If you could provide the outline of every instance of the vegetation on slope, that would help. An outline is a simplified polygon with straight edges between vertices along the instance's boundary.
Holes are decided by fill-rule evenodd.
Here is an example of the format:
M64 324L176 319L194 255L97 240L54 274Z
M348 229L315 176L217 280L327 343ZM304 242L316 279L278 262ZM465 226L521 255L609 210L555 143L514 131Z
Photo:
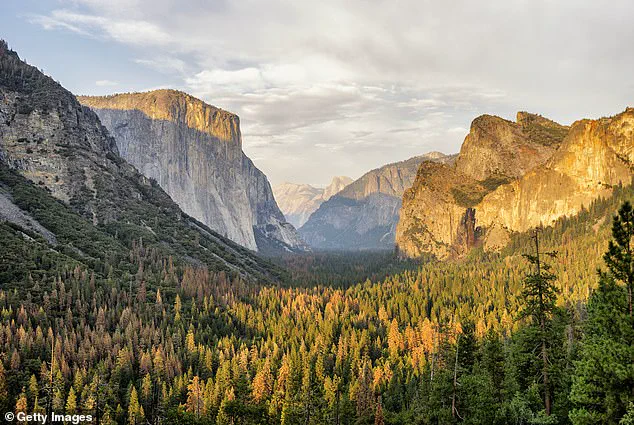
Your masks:
M632 199L633 188L618 188L610 199L598 201L577 217L564 219L540 233L544 249L560 251L551 265L560 292L549 333L550 389L552 396L552 416L545 416L540 359L533 354L535 334L530 320L518 320L524 301L520 296L528 266L520 254L530 251L528 235L518 234L503 255L475 252L466 260L455 263L429 263L374 281L367 280L346 286L332 277L339 271L352 279L381 274L379 267L354 259L352 268L340 258L301 258L285 261L297 278L310 271L316 273L307 287L253 286L234 276L176 261L140 237L127 246L109 233L101 234L103 246L119 254L92 263L72 249L54 251L40 239L29 240L13 226L0 225L3 246L0 262L0 313L3 317L1 333L0 407L28 406L28 411L45 408L50 400L53 410L99 415L102 423L157 423L162 417L172 423L281 423L285 424L440 423L569 423L569 412L589 407L569 395L580 354L586 352L585 300L597 283L596 271L610 235L610 217L624 199ZM75 244L70 233L58 232L61 245ZM611 412L611 418L624 414L622 399ZM49 386L52 346L54 350L52 391ZM338 287L315 284L320 278ZM395 266L385 260L388 271Z

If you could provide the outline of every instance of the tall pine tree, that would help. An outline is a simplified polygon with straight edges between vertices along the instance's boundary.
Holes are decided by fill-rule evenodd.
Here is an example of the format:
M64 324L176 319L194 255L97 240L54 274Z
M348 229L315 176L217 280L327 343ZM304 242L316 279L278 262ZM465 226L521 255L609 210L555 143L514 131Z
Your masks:
M542 261L540 255L539 233L541 229L536 229L533 235L535 247L535 254L527 254L523 256L531 263L533 270L525 276L521 296L524 303L521 317L531 319L536 331L537 348L542 363L541 375L545 413L548 417L551 413L552 405L549 353L551 323L553 314L556 307L557 289L554 284L556 276L550 272L550 266ZM548 252L544 254L553 257L556 253Z
M575 407L570 413L572 424L579 425L599 424L614 425L627 422L627 407L634 399L634 321L631 310L632 296L632 256L630 246L631 240L634 235L634 216L631 205L626 202L619 211L619 215L614 219L612 230L613 239L604 258L609 269L609 273L599 272L599 287L592 294L588 303L588 317L584 327L584 337L579 361L576 362L570 398ZM617 280L621 281L626 285L618 285Z

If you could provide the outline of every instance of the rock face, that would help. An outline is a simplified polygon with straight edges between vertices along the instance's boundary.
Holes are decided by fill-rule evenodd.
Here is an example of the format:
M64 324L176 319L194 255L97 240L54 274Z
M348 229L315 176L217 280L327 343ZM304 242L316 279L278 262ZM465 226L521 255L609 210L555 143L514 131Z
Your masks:
M348 250L367 249L393 249L396 225L397 224L404 191L412 185L420 164L427 160L435 161L439 163L451 163L454 157L436 153L431 153L404 161L387 165L369 172L347 186L340 192L321 205L300 229L300 233L311 246L320 249Z
M172 90L158 90L146 93L121 94L102 97L78 97L79 101L96 112L102 122L114 137L121 156L146 176L156 180L184 211L235 242L253 250L267 251L272 248L286 250L303 250L307 248L291 224L287 223L277 205L267 178L242 151L242 143L238 116L207 104L187 94Z
M417 257L427 252L442 258L464 255L471 247L483 244L485 249L494 250L506 246L511 232L528 230L536 226L552 224L557 218L576 214L598 197L610 195L612 186L631 183L634 161L634 109L629 108L624 112L612 118L578 121L568 128L533 114L519 113L516 124L495 117L483 116L474 120L470 133L466 138L454 167L439 168L427 163L422 165L412 188L405 193L396 241L399 254L409 257Z
M323 203L339 192L346 186L352 182L351 177L341 176L336 176L326 188L320 189L307 184L285 183L278 185L273 188L273 192L279 206L287 220L297 228L301 227L308 219L313 212Z
M497 226L514 231L525 231L541 224L548 225L563 215L575 215L599 196L607 197L612 193L612 186L631 183L634 170L634 108L629 108L625 111L611 118L578 121L573 124L568 135L560 147L546 163L528 172L521 178L499 188L486 196L479 205L478 224L486 227Z
M74 95L35 68L21 61L16 53L8 49L6 42L0 41L0 166L16 171L66 204L77 214L90 221L101 232L112 233L129 242L131 238L146 237L171 254L184 255L185 261L207 264L211 269L234 270L260 278L267 274L268 265L251 252L239 246L183 213L164 191L121 158L114 139L93 111L81 105ZM47 230L32 222L28 216L16 210L9 196L3 195L0 183L0 193L4 207L2 217L19 225L24 224L53 241ZM227 119L223 123L229 137L229 130L237 128L237 122ZM182 234L199 242L196 246L188 240L184 245L179 238Z
M476 180L482 181L494 177L510 179L521 177L529 170L546 161L554 152L567 132L568 128L534 114L519 111L516 123L494 116L484 115L477 118L472 122L470 131L465 139L456 162L456 170Z

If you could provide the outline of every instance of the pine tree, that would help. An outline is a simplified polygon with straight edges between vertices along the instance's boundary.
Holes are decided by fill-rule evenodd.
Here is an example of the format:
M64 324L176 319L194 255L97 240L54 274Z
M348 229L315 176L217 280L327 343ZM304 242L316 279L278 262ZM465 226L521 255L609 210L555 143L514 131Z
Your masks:
M2 361L0 358L0 410L4 412L8 410L9 404L9 395L7 382L5 369Z
M227 411L228 406L231 400L226 396L222 401L216 417L216 425L233 425L233 420L230 416Z
M550 272L550 266L546 263L542 262L541 257L539 239L539 233L540 229L536 229L533 235L535 247L535 255L529 254L523 255L533 267L533 271L526 275L523 282L523 289L521 294L524 304L520 316L526 318L530 318L536 328L536 338L538 343L539 355L542 361L541 374L545 412L548 417L551 413L552 407L549 356L549 342L552 316L556 306L557 289L554 284L556 276ZM554 257L554 253L548 252L544 254Z
M356 407L358 422L361 423L369 423L374 410L373 401L374 395L372 387L372 371L370 359L366 357L360 367L359 375L357 383L358 385L356 392Z
M21 412L28 413L28 404L27 397L25 392L25 388L22 388L22 391L19 396L15 406L15 413Z
M204 385L201 385L200 379L198 376L194 376L188 386L188 391L186 407L187 411L194 414L199 419L204 413Z
M604 260L613 276L617 279L625 283L627 292L627 299L629 314L633 316L633 303L632 296L634 288L634 261L631 243L634 236L634 210L629 202L625 202L619 210L618 214L613 218L612 233L613 240L609 242L608 250L604 256Z
M384 420L382 408L382 401L381 396L379 396L377 402L375 414L375 419L374 424L377 425L384 425Z
M75 391L73 387L71 387L69 393L66 404L65 408L65 412L68 414L73 414L76 412L77 408L77 399Z
M580 360L575 363L575 370L570 397L571 401L576 407L570 414L571 421L576 425L596 424L615 425L625 413L628 402L634 400L634 324L629 313L629 307L626 296L626 288L617 285L613 278L603 274L600 278L599 286L588 301L588 318L585 324Z
M634 234L634 214L630 205L628 201L620 208L618 216L614 218L612 229L613 240L609 244L604 259L609 269L609 273L599 272L599 286L592 294L588 302L588 316L584 329L580 359L575 364L575 371L570 396L571 402L576 406L570 413L570 418L574 425L599 424L614 425L627 415L628 404L634 401L634 318L631 311L632 267L631 239ZM617 285L616 280L622 281L626 286Z
M136 388L132 386L130 394L130 398L128 408L128 424L133 425L142 424L145 419L145 415L143 407L139 404L138 395Z
M271 371L270 362L267 358L262 368L255 376L253 380L252 391L252 396L255 402L259 403L265 400L270 396L272 391L273 377Z
M142 381L141 388L141 396L142 402L146 405L150 403L152 395L152 380L150 376L150 374L146 374Z
M39 393L39 388L36 376L33 374L30 379L29 382L28 389L27 393L30 400L33 401L38 397Z
M402 342L402 337L399 328L398 322L394 318L390 325L388 335L388 348L390 355L394 358L398 357Z

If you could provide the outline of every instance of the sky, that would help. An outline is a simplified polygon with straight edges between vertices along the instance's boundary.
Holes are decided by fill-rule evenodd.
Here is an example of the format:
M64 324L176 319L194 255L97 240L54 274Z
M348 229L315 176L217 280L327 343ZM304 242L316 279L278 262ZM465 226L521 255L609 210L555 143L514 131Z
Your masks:
M167 88L182 90L240 116L244 151L273 183L292 182L325 186L336 174L357 178L375 167L432 151L457 153L474 117L487 113L514 120L517 110L535 112L567 125L578 119L613 115L634 104L634 3L629 0L596 1L490 0L481 3L470 0L321 0L317 1L287 0L2 0L0 7L0 36L29 63L39 67L75 94L96 95Z

